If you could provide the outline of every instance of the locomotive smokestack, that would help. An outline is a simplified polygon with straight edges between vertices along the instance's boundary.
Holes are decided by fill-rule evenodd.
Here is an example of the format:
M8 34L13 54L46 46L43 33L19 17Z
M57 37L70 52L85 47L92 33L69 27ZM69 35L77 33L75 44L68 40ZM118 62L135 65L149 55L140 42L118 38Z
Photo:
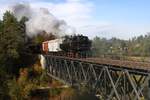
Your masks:
M26 23L26 31L27 35L31 37L38 34L38 33L42 33L44 31L47 33L53 33L55 36L60 37L67 34L64 33L74 34L74 30L68 26L64 20L59 20L49 12L49 10L45 8L34 8L29 5L31 4L19 3L17 4L15 4L10 7L10 11L16 16L19 21L23 16L24 18L24 16L28 18L28 21Z

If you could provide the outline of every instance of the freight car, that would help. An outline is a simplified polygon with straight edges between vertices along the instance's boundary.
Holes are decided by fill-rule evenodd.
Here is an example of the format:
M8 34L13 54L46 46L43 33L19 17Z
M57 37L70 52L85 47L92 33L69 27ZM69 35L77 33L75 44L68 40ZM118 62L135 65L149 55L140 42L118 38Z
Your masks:
M63 39L53 39L55 40L46 41L42 43L42 48L45 53L53 52L57 52L61 51L60 44L62 43Z
M49 54L60 56L64 56L71 57L76 58L74 57L80 58L84 58L88 56L90 56L91 46L91 42L88 38L87 36L79 35L75 35L73 36L66 36L62 38L48 41L46 41L42 43L42 48L44 53Z

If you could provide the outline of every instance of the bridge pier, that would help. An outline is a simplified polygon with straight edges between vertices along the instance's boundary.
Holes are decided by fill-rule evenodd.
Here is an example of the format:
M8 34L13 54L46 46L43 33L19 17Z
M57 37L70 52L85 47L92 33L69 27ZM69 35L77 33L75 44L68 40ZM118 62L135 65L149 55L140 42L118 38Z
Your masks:
M46 69L48 74L54 78L61 81L66 84L70 85L71 86L80 86L78 87L86 86L96 94L100 95L104 100L111 100L114 98L118 100L141 100L141 98L148 98L144 95L147 95L143 92L145 91L145 86L148 85L150 78L150 73L146 71L137 69L130 68L126 68L119 66L109 65L103 64L99 64L91 62L84 61L77 59L72 59L60 57L52 56L45 55L46 63Z

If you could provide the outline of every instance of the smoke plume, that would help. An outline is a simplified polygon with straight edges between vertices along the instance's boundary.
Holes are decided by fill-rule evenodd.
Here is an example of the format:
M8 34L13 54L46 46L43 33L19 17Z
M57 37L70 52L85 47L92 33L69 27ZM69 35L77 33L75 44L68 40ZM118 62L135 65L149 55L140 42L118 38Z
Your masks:
M33 8L29 5L31 4L17 3L19 4L15 4L10 7L10 10L15 16L19 20L24 16L28 18L28 21L26 23L26 32L28 36L33 36L38 34L44 31L49 34L53 34L60 37L67 34L74 34L74 30L69 26L68 26L64 20L59 20L49 12L49 10L45 8Z

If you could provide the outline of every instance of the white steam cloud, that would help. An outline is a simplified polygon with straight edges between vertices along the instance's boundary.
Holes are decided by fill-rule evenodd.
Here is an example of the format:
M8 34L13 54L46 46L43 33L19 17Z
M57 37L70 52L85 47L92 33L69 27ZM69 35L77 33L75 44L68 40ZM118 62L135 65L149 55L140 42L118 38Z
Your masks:
M19 20L24 16L28 18L28 21L26 23L26 32L28 36L33 36L38 34L44 31L49 34L50 34L50 33L60 37L67 34L74 34L75 32L75 30L71 27L67 25L65 21L61 20L59 20L48 11L48 9L44 8L38 8L40 9L34 8L32 8L29 4L19 3L20 4L15 4L10 7L10 10L15 16Z

